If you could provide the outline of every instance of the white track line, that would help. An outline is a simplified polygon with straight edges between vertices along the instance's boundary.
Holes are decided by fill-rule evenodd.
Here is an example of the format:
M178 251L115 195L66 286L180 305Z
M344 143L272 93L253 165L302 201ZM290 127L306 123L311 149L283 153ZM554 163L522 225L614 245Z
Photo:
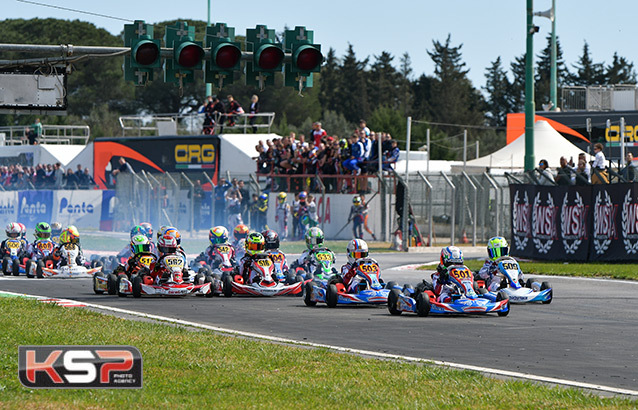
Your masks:
M638 391L611 387L602 385L586 383L569 380L490 368L422 358L371 351L290 339L224 328L162 316L129 310L102 305L74 301L91 308L155 320L227 334L270 341L280 343L293 344L311 347L328 349L334 351L380 358L439 365L450 368L475 371L483 373L540 382L605 392L619 395L638 396ZM45 298L47 297L4 291L0 291L0 293L31 298ZM71 302L72 300L64 299Z

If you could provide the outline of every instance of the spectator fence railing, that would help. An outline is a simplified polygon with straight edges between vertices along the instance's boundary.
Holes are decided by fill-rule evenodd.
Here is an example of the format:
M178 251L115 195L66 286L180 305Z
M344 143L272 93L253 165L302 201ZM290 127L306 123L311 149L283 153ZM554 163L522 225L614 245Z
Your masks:
M37 139L39 144L87 145L90 137L90 127L87 125L50 125L44 124L42 127L42 133ZM29 145L26 132L26 129L31 126L8 126L0 127L0 146Z

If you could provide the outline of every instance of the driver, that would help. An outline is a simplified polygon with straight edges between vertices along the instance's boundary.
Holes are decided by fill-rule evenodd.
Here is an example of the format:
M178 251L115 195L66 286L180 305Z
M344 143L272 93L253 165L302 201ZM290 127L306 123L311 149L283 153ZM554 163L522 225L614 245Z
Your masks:
M241 270L240 271L244 279L244 283L250 284L259 279L257 274L251 266L257 255L263 254L265 247L265 240L262 234L257 232L252 232L247 236L245 243L245 254L240 263Z
M215 253L215 249L220 246L226 246L230 248L231 256L231 262L235 265L235 250L229 242L229 231L223 226L215 226L209 230L209 240L210 244L203 253L203 260L211 267L215 266L221 262L220 257Z
M324 233L320 228L316 227L312 227L306 232L305 237L306 245L308 249L304 251L296 262L296 267L302 267L308 272L310 271L310 267L314 262L312 256L318 249L322 248L324 241ZM333 257L332 263L335 264L335 257L333 252L328 249L326 249L332 253Z
M140 266L139 262L141 257L149 256L154 259L149 268L149 271L153 271L155 262L157 258L153 252L151 246L151 242L147 236L140 234L133 237L130 243L131 255L127 260L124 265L120 265L114 270L113 274L125 273L129 278L138 271Z
M6 244L8 240L15 239L20 239L21 231L21 226L17 223L14 222L7 224L5 230L7 237L0 245L0 253L3 255L11 253ZM21 248L18 254L22 254L26 250L21 242Z
M464 262L462 250L455 246L449 246L441 249L440 259L440 263L437 267L436 272L432 275L432 279L434 288L434 292L437 297L437 302L448 303L452 301L451 297L449 296L454 290L451 281L450 282L448 271L450 267L459 265L463 266Z
M118 263L123 258L129 259L132 255L132 248L129 242L116 256ZM139 225L135 225L130 232L130 240L132 241L134 237L138 235L142 235L147 236L148 232L143 226Z
M356 292L360 279L357 278L356 273L356 263L363 259L368 259L368 244L362 239L352 239L347 246L348 262L341 267L341 274L343 278L344 287L348 293L352 293Z
M78 254L76 258L76 264L81 265L84 263L84 258L82 250L80 244L80 235L78 229L73 225L69 225L60 235L59 240L60 242L53 254L55 259L59 259L58 266L64 266L68 263L66 259L61 257L64 246L68 244L72 244L76 245L78 250Z
M35 241L31 243L28 249L29 258L33 259L38 251L38 244L46 242L51 244L51 250L54 245L50 238L51 236L51 226L45 222L41 222L36 225L34 234L35 238Z
M62 231L62 226L60 222L54 222L52 223L51 224L51 239L55 244L59 244L59 237Z
M478 276L485 281L488 291L497 291L499 290L502 278L498 275L498 265L499 261L505 258L509 258L509 246L507 240L499 236L491 238L488 242L487 247L488 258L478 272ZM522 284L524 279L523 274L519 266L519 283Z
M160 282L161 279L165 279L170 273L163 265L162 262L167 256L176 255L181 256L185 258L184 254L179 245L174 233L166 232L159 238L158 243L159 258L155 264L155 268L151 272L151 276L156 284ZM183 277L184 281L187 281L189 275L186 266L184 266L183 273ZM143 280L147 283L146 279Z

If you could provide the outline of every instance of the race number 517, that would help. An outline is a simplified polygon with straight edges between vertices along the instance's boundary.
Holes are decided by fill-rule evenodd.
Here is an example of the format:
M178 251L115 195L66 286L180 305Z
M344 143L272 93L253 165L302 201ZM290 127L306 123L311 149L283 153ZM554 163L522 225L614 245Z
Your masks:
M19 346L19 380L27 388L142 388L142 359L140 351L136 348L131 346L55 345L45 346Z

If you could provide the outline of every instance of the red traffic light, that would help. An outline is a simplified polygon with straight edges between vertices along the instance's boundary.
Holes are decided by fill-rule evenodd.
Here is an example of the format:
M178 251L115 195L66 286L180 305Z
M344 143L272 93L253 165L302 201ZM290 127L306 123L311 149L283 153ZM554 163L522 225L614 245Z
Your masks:
M201 61L204 55L203 49L199 46L190 42L189 44L182 44L177 51L177 61L179 65L183 67L190 68L197 66Z
M226 45L223 45L216 50L215 59L215 65L223 69L230 69L236 66L239 61L241 57L241 52L235 45L230 44Z
M283 50L277 47L273 46L265 46L259 53L258 60L258 64L259 68L267 70L274 70L278 68L281 64L284 58L284 54Z
M305 71L313 71L316 67L320 65L323 60L323 56L319 50L313 47L308 47L303 49L298 53L296 61L296 65L300 70Z
M135 49L134 59L138 64L145 65L150 65L154 63L158 60L160 53L159 47L154 43L149 41L141 44Z

